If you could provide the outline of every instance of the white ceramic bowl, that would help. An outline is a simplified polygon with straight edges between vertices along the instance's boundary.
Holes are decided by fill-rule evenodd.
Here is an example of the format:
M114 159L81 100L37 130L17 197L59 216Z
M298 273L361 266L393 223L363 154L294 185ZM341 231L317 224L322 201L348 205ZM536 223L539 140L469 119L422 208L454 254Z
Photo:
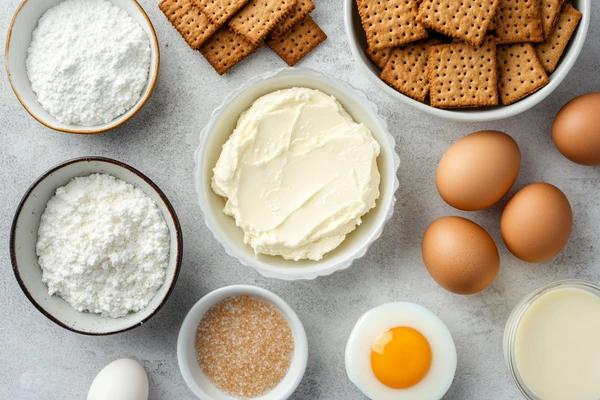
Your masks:
M135 169L123 163L111 159L99 157L85 157L67 161L49 170L36 180L26 193L18 207L14 217L10 237L10 253L14 273L22 290L35 307L48 318L62 327L78 333L90 335L106 335L126 331L142 324L151 318L165 304L175 285L182 262L183 247L182 234L178 219L172 206L162 191L147 177ZM36 253L37 238L40 219L50 198L54 195L57 188L65 185L74 177L87 176L94 173L105 173L137 186L155 202L162 213L170 233L170 256L164 284L157 292L146 308L118 319L105 317L95 314L78 312L60 297L48 295L48 287L41 281L42 273Z
M150 39L151 58L148 81L137 102L132 108L109 123L90 127L62 123L48 113L39 103L35 94L32 89L26 70L26 64L27 50L30 45L33 30L37 27L38 20L46 11L62 2L64 0L23 0L14 15L10 25L6 41L5 54L6 69L11 86L17 98L30 115L48 128L59 131L78 134L91 134L103 132L117 127L125 123L141 109L151 96L158 77L160 60L160 53L158 41L153 25L142 7L134 0L108 0L115 5L123 9L138 22Z
M342 81L321 74L306 68L286 68L256 77L227 97L222 105L214 111L208 124L201 134L201 143L195 155L196 164L195 180L200 206L204 214L206 224L229 255L238 259L241 264L252 267L265 276L288 280L303 279L313 279L319 276L327 275L350 266L354 260L363 256L370 245L380 236L386 221L391 217L395 200L394 194L398 186L397 171L400 162L395 150L395 141L388 131L387 124L378 114L376 106L366 98L364 94ZM363 222L357 229L347 236L342 244L319 261L302 260L298 261L286 260L280 256L255 255L251 247L244 243L243 231L236 226L235 220L222 212L225 204L224 199L213 192L210 185L213 169L221 153L222 147L233 131L242 112L248 109L256 99L271 92L292 87L304 87L317 89L336 98L356 122L363 123L369 128L381 147L381 152L377 162L381 176L380 195L375 208L363 217Z
M227 395L215 387L204 374L198 362L195 342L197 328L205 313L215 304L229 297L239 295L249 295L257 297L269 302L279 310L289 323L294 338L295 348L290 367L287 373L280 383L270 393L252 399L257 400L285 400L294 392L302 379L306 368L308 356L308 347L306 333L300 320L292 308L282 298L267 290L259 287L247 285L232 285L215 290L206 295L195 304L188 313L180 329L177 345L177 354L179 367L185 382L194 394L201 400L235 400L238 399Z
M582 18L556 69L550 76L550 81L546 86L529 96L508 106L498 106L479 109L471 109L449 110L435 108L404 95L389 86L379 78L380 70L367 56L365 52L367 48L366 37L360 21L357 9L356 0L344 0L344 17L346 34L352 53L361 72L379 89L395 99L425 113L450 120L476 122L498 120L514 116L526 111L542 101L561 83L571 69L579 55L585 41L589 25L591 10L591 0L573 0L573 6L583 14Z

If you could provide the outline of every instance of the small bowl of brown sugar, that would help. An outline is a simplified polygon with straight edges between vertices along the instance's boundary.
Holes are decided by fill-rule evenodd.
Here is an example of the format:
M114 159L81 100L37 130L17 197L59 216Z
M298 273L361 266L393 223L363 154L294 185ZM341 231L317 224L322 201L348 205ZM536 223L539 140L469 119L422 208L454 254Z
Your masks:
M178 362L184 380L193 393L201 400L221 400L242 399L281 400L286 399L295 391L305 372L308 355L307 337L302 324L295 312L284 300L268 290L248 285L234 285L221 288L207 294L194 305L185 318L179 333L177 348Z

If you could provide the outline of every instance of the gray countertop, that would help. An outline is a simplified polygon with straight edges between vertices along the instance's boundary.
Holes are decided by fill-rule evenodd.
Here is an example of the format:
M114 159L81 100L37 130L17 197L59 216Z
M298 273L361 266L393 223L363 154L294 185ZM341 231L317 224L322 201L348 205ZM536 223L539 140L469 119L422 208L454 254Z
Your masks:
M199 54L189 49L156 6L157 0L141 0L159 35L162 57L161 72L154 94L139 114L121 128L94 136L79 136L50 131L30 117L15 98L5 75L0 81L0 242L5 245L0 255L0 338L0 390L2 399L84 399L95 374L108 363L123 356L137 358L150 374L150 399L194 399L179 373L175 349L179 326L190 307L207 292L226 285L239 283L259 285L279 294L296 310L307 331L310 353L306 374L293 399L361 399L365 397L348 381L344 367L344 350L347 338L358 317L377 304L398 300L416 302L432 310L447 324L453 334L458 352L458 367L455 380L445 399L453 400L521 398L504 363L501 346L504 325L511 310L522 297L537 288L557 279L578 278L600 282L600 169L574 165L559 154L551 140L551 125L555 114L569 99L600 88L600 8L594 4L588 37L580 57L568 77L545 101L520 116L502 121L476 124L450 122L421 114L379 92L356 68L344 32L341 0L318 0L313 16L330 38L300 64L353 83L378 105L395 138L402 163L399 172L400 185L395 212L381 236L364 257L347 270L313 281L286 282L263 278L227 255L204 225L193 185L193 153L199 142L199 134L213 109L221 103L227 93L257 74L285 65L273 52L264 48L220 78ZM107 156L133 165L154 180L169 197L178 214L184 233L184 263L175 291L164 308L146 324L127 333L106 337L88 337L69 332L52 323L32 306L18 286L11 269L8 248L10 226L16 206L29 185L48 168L67 159L89 155ZM512 193L530 182L547 181L561 188L570 200L574 211L574 231L564 251L552 261L532 266L514 258L503 245L499 231L500 214L507 199L488 210L469 214L458 212L443 202L435 189L435 171L438 160L450 145L464 135L480 129L498 129L515 137L522 151L522 168ZM443 290L431 279L422 263L420 245L422 234L430 221L445 215L467 215L488 230L498 245L502 266L495 282L486 290L474 296L457 296ZM20 0L4 0L0 12L0 43L4 43L10 20Z

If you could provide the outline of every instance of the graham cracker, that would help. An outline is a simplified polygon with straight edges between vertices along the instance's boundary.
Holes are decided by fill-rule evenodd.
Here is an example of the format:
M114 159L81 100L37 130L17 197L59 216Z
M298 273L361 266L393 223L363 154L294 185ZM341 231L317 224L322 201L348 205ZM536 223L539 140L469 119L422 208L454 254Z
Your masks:
M378 69L383 69L395 48L388 48L374 51L370 49L367 49L366 53L369 58L380 68Z
M217 26L211 22L201 10L189 0L162 0L158 5L160 9L171 23L181 35L192 49L196 50L201 47L204 42L217 30Z
M501 0L495 17L497 44L504 44L524 42L543 42L543 34L541 10L541 4L540 0Z
M410 43L400 48L394 49L380 76L383 81L396 90L418 101L423 102L429 93L429 78L427 65L428 59L427 49L432 45L441 42L437 39L430 39L416 42Z
M481 46L475 47L465 43L456 42L431 46L428 50L428 66L430 85L430 105L435 107L444 108L473 107L492 106L498 104L497 72L496 59L496 44L493 36L488 35Z
M561 12L556 26L544 43L536 45L536 49L537 55L544 68L548 73L552 73L555 69L565 49L581 18L583 15L569 4L565 4Z
M490 22L488 26L487 31L494 31L496 30L496 26L495 19L494 17Z
M449 36L466 42L474 46L478 46L482 44L498 7L499 0L423 0L419 7L418 20L427 27Z
M303 58L327 38L327 36L316 23L309 14L304 19L292 27L289 31L279 38L267 40L267 45L281 58L290 66L293 66Z
M242 7L250 0L194 0L203 13L208 17L210 21L219 26L221 26Z
M551 33L556 25L558 21L562 7L564 3L564 0L541 0L542 27L543 27L544 38L548 38Z
M256 44L250 43L242 36L230 31L226 26L223 26L201 47L200 51L205 58L220 75L223 75L225 72L245 58L258 48L262 46L262 43Z
M310 13L315 9L314 3L310 0L297 0L295 5L292 11L279 22L271 32L271 37L276 38L281 36L290 30L292 26L301 21Z
M427 32L425 28L417 19L418 4L416 0L359 0L358 7L360 17L363 28L366 34L368 47L373 51L388 48L398 47L403 44L419 40L427 37Z
M250 0L238 13L233 16L229 23L229 28L234 32L245 37L249 41L256 44L264 41L272 29L292 10L296 3L296 0Z
M505 105L511 104L523 98L545 86L549 81L548 77L536 54L533 44L527 43L503 45L497 46L498 82L498 89L501 102Z

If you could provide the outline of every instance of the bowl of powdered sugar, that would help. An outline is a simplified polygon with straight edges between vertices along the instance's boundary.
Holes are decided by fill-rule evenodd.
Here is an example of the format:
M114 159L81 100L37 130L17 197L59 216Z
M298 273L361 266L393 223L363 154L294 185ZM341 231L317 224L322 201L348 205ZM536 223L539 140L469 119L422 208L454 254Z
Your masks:
M33 305L54 322L67 329L83 334L98 335L118 333L143 324L163 306L175 286L182 259L182 233L175 211L164 194L149 178L128 165L107 158L87 157L68 161L53 168L39 178L26 193L18 208L13 221L10 247L13 270L20 286Z
M158 75L160 57L157 37L151 22L141 6L134 0L24 0L15 13L8 32L5 55L6 68L13 91L26 110L38 121L49 128L63 132L86 134L103 132L114 128L126 122L142 108L152 94Z

